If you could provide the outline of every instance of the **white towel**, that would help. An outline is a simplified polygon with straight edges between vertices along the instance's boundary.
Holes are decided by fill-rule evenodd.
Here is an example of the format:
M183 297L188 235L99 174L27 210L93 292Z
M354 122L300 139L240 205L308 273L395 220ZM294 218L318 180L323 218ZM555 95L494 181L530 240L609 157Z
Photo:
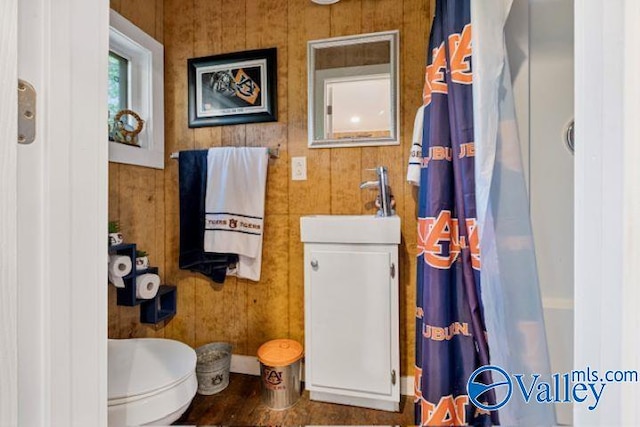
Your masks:
M422 164L422 138L424 114L425 106L421 106L416 113L414 121L413 135L408 167L407 174L407 181L416 186L420 186L420 176Z
M204 248L205 252L238 254L239 258L237 268L227 274L256 281L260 279L266 184L268 161L268 148L232 147L208 149L206 203Z

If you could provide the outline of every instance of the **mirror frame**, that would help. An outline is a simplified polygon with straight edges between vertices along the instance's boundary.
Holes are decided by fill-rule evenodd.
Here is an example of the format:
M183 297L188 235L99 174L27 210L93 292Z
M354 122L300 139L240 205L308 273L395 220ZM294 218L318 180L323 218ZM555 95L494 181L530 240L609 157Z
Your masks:
M400 145L400 124L399 49L399 30L388 31L308 41L307 51L308 67L308 108L307 112L308 120L308 148L325 148ZM387 137L377 137L333 139L315 139L315 127L315 53L316 49L376 42L389 41L390 47L391 91L391 115L392 119L391 136Z

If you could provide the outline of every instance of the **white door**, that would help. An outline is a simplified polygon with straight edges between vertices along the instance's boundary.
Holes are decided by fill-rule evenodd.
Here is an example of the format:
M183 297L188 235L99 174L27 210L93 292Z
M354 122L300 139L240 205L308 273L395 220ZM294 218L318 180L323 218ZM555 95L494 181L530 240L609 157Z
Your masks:
M3 0L0 10L0 132L2 139L0 146L0 245L1 311L0 358L3 374L0 390L0 425L40 426L51 425L106 425L106 304L107 148L105 134L108 33L108 1L50 0ZM30 82L36 89L36 139L31 145L17 146L17 77Z
M0 74L0 364L0 374L3 378L0 382L0 426L11 426L17 424L17 350L17 285L16 281L17 269L16 196L16 167L17 111L15 107L17 98L16 86L17 76L17 0L3 0L0 4Z
M47 112L45 105L46 90L43 72L44 47L40 37L43 26L44 17L41 3L31 0L20 0L18 7L19 11L18 38L18 77L36 88L36 140L29 145L17 145L17 208L18 216L16 226L18 238L17 252L18 256L17 273L18 293L18 321L19 329L18 354L20 359L18 377L19 425L41 426L47 419L46 403L50 400L50 379L45 367L46 358L49 354L44 337L46 333L45 326L46 283L44 279L45 271L45 237L43 228L45 221L44 164L45 136L46 132L44 117ZM29 400L29 396L35 396L40 398ZM36 306L44 309L35 310Z

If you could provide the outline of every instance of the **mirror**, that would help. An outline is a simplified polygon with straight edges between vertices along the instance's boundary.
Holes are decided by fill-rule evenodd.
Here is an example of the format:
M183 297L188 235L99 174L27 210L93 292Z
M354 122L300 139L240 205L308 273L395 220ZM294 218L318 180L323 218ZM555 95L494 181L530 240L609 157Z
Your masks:
M399 144L398 34L398 30L385 32L310 41L308 45L308 102L309 148L393 145Z

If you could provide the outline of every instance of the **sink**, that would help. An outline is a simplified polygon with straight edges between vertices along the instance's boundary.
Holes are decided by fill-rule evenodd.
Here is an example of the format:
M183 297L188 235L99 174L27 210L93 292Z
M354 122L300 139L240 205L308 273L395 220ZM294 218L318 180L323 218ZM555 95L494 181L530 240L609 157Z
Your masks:
M350 243L373 244L400 244L400 220L399 216L379 217L368 215L314 215L301 217L301 241L309 243Z

